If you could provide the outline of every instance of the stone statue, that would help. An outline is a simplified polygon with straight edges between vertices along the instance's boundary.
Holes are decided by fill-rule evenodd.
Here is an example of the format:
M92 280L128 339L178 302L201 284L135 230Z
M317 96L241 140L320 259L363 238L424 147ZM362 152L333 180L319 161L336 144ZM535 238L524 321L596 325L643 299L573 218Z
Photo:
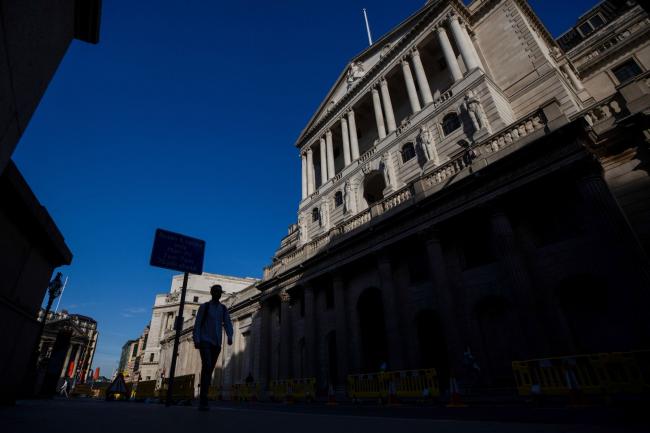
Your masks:
M302 213L298 215L298 233L299 243L302 244L306 243L308 239L308 233L307 224L305 216Z
M392 47L392 44L390 43L386 43L382 48L380 52L380 59L385 57L390 51Z
M439 163L439 158L435 144L435 141L433 133L426 124L421 126L419 133L417 137L417 141L421 148L428 161L433 161L437 166Z
M365 72L362 62L352 62L348 71L347 76L347 89L349 90L354 84L357 80L364 76Z
M477 132L484 128L489 129L488 121L481 103L479 98L474 91L470 90L465 96L464 100L464 104L468 114L472 122L475 131Z
M352 186L349 181L346 181L344 188L344 213L355 213L356 211L354 203L354 199Z
M384 176L386 186L389 187L393 186L394 176L393 168L389 153L388 152L381 155L380 169Z

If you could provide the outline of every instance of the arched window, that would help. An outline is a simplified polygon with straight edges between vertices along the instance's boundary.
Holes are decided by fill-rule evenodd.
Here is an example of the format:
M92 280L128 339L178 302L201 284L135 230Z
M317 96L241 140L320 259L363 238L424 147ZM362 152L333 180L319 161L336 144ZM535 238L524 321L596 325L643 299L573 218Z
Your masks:
M315 222L320 220L320 213L318 208L313 208L312 213L312 221L314 221Z
M443 131L445 135L449 135L452 132L456 130L461 127L461 122L459 116L455 113L449 113L443 118L442 125Z
M405 163L410 160L414 158L416 155L415 149L413 143L410 142L403 145L401 151L402 158L402 162Z
M342 205L343 203L343 195L341 191L337 191L334 197L335 207L338 207Z

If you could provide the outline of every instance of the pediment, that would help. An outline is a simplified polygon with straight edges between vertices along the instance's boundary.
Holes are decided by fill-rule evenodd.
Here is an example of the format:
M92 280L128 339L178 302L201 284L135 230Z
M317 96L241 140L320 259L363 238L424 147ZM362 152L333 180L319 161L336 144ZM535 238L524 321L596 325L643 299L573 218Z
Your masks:
M325 117L329 113L339 100L345 96L348 92L353 90L358 81L367 74L372 72L373 67L385 56L391 54L394 47L396 47L418 21L418 19L432 4L428 4L408 18L380 39L376 41L372 45L349 61L324 99L319 106L317 110L301 133L296 143L299 147L303 137L311 128Z

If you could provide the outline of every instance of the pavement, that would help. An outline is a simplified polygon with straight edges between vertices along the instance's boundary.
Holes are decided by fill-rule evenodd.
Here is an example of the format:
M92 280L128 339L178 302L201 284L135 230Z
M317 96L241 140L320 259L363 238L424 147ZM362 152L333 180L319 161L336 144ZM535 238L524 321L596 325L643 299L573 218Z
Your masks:
M327 406L323 404L301 405L289 405L266 403L249 404L221 402L211 404L210 412L200 412L193 406L165 406L157 403L109 402L87 399L21 400L13 407L0 407L0 430L4 433L25 433L45 431L49 433L108 433L153 432L157 433L202 432L216 431L237 433L256 432L346 433L350 432L447 433L484 432L505 433L518 432L535 433L558 432L566 433L599 432L615 433L650 432L647 410L622 407L545 408L503 406L454 408L423 406L380 407L373 405L355 406L351 405Z

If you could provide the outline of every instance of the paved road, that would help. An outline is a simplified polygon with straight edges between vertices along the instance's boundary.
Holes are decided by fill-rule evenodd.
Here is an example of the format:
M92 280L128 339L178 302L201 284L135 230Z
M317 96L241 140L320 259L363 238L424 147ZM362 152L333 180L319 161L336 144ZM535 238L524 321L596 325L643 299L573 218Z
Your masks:
M157 433L218 432L238 433L255 432L347 433L352 432L447 433L484 432L505 433L518 432L535 433L558 432L568 433L597 432L617 433L632 432L650 432L650 423L644 424L645 420L620 410L608 409L535 409L520 407L465 408L449 409L445 408L409 407L385 408L340 406L336 407L316 406L289 406L266 404L247 406L226 403L212 405L210 412L198 412L195 407L175 406L168 408L158 404L107 402L80 399L76 400L22 401L14 407L0 407L0 430L4 433L29 433L33 432L64 433L108 433L153 432Z

